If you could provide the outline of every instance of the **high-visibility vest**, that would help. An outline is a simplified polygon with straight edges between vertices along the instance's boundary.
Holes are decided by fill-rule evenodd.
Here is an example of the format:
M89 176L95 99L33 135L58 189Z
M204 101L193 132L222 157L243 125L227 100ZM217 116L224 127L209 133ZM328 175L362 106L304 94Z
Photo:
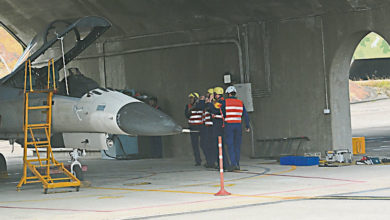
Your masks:
M205 126L212 126L213 124L211 117L211 113L207 111L204 111L203 115L203 119Z
M191 110L190 112L191 114L188 120L188 124L191 125L202 125L203 123L203 110L199 110L201 109L197 110ZM191 108L191 105L188 105L188 108Z
M242 100L229 98L225 100L226 106L225 105L226 113L225 122L230 123L241 123L241 119L243 112L243 102L241 101Z

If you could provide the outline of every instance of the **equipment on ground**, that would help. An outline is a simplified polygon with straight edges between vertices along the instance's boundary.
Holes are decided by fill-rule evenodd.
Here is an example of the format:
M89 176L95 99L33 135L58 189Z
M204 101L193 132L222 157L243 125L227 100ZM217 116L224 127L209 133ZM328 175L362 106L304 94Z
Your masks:
M344 150L340 150L328 151L325 152L326 157L326 161L329 162L349 163L353 162L352 161L352 156L351 152L347 149Z
M355 155L360 154L364 154L366 153L365 148L365 137L353 137L352 140L353 154Z

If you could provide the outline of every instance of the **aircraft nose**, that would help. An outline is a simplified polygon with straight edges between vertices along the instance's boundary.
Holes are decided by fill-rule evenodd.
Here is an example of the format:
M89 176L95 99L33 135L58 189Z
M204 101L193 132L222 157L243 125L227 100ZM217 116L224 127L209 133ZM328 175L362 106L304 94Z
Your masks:
M182 132L182 128L173 121L169 116L162 112L144 103L140 102L132 102L134 103L129 103L122 107L118 112L117 119L117 123L120 128L125 132L131 135L156 136L169 135L177 134Z

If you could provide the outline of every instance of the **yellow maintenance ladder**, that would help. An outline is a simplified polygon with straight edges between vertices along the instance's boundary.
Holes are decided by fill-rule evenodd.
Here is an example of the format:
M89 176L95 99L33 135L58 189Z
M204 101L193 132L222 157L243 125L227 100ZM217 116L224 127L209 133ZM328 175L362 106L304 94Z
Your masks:
M54 65L54 60L52 59L48 61L48 67L47 86L43 89L33 89L31 73L31 60L26 61L25 66L24 91L24 123L23 127L24 131L24 145L23 168L23 175L17 187L18 192L23 184L41 182L43 186L45 195L49 189L63 187L76 187L76 191L79 191L80 181L69 171L65 168L63 163L59 163L54 157L52 150L50 139L51 135L52 115L52 102L53 94L56 89ZM46 104L44 101L43 105L31 105L29 99L30 95L37 94L47 94ZM46 121L31 124L29 115L34 111L42 111L42 113L46 114ZM34 146L36 153L36 158L27 158L27 147L30 145ZM40 149L46 149L46 157L39 152ZM37 134L43 136L46 138L39 139L37 138ZM31 171L32 175L28 175L28 170ZM29 77L29 87L27 84L27 80ZM57 174L52 174L55 170Z

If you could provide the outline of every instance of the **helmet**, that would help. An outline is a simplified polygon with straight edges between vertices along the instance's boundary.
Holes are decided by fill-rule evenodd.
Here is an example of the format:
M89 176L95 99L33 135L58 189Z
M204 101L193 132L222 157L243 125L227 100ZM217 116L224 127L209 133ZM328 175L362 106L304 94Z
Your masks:
M222 87L215 87L214 90L215 93L221 95L223 95L223 91L224 91Z
M214 88L209 88L207 91L208 93L213 94L214 92Z
M234 86L230 86L226 89L226 93L228 94L233 92L237 93L237 91L235 87Z
M199 94L195 92L193 92L189 94L188 97L190 97L199 98Z

